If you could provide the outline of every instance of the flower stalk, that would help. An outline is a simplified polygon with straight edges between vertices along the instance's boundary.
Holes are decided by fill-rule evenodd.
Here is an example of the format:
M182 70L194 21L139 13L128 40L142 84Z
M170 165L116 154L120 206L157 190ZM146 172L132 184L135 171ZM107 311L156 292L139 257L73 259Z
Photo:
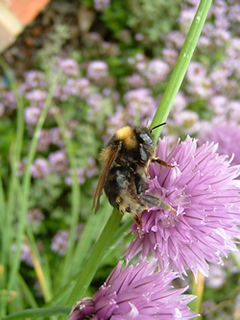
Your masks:
M201 0L198 8L185 41L177 62L167 86L162 98L159 106L156 112L152 122L151 127L157 126L157 125L166 121L171 109L172 105L181 85L191 59L195 49L203 27L209 11L212 1L213 0ZM161 126L153 131L153 134L156 142L159 137L163 128Z

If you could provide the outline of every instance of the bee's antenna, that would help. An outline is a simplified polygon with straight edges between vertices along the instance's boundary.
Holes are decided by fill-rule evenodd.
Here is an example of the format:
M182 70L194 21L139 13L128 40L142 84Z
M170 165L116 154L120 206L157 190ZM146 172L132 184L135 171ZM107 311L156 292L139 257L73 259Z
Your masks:
M158 125L152 128L151 131L152 131L157 128L166 124L166 122L163 123Z

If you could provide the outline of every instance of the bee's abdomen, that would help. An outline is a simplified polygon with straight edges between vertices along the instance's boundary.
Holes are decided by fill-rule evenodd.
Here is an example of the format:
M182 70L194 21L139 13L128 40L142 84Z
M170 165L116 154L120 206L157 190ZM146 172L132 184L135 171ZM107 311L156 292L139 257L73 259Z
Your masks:
M146 209L146 205L141 202L138 198L135 193L131 191L131 175L128 170L124 167L113 167L109 172L108 178L105 184L104 188L107 198L108 196L109 201L112 206L117 208L121 213L128 212L132 215L140 214Z

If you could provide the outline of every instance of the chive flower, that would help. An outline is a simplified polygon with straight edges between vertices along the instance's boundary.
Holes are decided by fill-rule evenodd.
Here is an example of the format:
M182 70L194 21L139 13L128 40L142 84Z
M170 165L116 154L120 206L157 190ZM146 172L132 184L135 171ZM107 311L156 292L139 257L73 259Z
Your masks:
M179 142L169 152L169 143L167 139L160 140L156 154L160 158L175 166L174 168L167 168L154 163L150 164L149 170L150 178L148 182L146 194L153 194L171 205L178 212L167 211L157 207L152 207L142 213L143 232L141 238L138 232L127 250L126 255L128 260L141 253L142 257L147 257L151 254L157 260L160 270L168 267L181 275L186 275L189 268L196 276L198 271L208 277L208 262L223 264L221 255L227 257L228 253L238 250L234 241L240 238L240 231L236 225L240 225L240 197L239 180L235 179L239 174L239 166L230 166L230 162L227 157L216 153L218 147L212 143L207 143L197 148L197 140L187 137L185 141ZM130 231L135 231L138 227L134 224Z
M93 298L85 298L77 302L74 306L68 319L69 320L91 319L98 320L120 320L135 319L139 320L162 319L166 320L181 319L185 320L190 319L197 315L190 311L187 305L195 297L191 295L181 295L187 288L176 289L169 283L176 278L176 273L167 271L155 272L156 266L155 261L148 262L144 260L141 264L126 266L123 268L123 261L117 265L108 278L105 284L100 287L99 291L94 294Z

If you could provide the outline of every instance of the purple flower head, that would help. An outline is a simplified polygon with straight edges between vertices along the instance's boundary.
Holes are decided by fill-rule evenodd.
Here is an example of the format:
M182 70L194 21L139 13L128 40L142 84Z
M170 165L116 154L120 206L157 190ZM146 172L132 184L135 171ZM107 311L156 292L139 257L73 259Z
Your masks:
M82 185L84 184L86 180L85 177L85 173L83 168L77 168L76 172L78 180L78 182L81 186ZM73 171L69 170L69 176L66 177L65 180L66 185L72 185L72 175L71 177L72 172Z
M28 88L32 89L33 88L39 87L39 88L47 86L46 85L46 83L44 79L44 74L41 72L37 70L32 70L30 71L29 71L24 74L25 80L25 82Z
M76 79L68 79L66 83L65 90L66 92L66 87L69 88L68 90L71 95L78 96L83 99L86 99L91 92L90 83L88 79L86 78L80 78Z
M127 77L126 80L128 84L129 87L135 89L143 87L146 85L145 80L137 73L133 73L132 75Z
M49 147L51 143L51 139L50 132L48 129L42 129L40 132L40 134L38 142L37 150L40 151L47 150Z
M146 69L143 73L147 79L150 86L153 86L161 82L166 79L167 74L168 76L169 71L169 67L167 63L159 59L152 59L148 64Z
M13 109L14 111L17 107L17 104L15 95L14 91L4 91L6 92L2 92L2 103L5 108L6 111L7 109L10 113Z
M207 141L213 141L218 144L218 153L221 155L228 155L230 159L234 154L234 156L232 162L231 161L232 165L240 165L240 151L239 147L240 135L240 127L233 124L234 123L228 123L230 124L220 125L213 125L210 129L210 130L206 132L202 135L202 139L200 140L200 144L202 144L206 142Z
M107 8L110 7L110 0L94 0L94 8L98 11L102 12L103 11Z
M155 112L157 106L156 102L153 97L152 94L151 90L147 88L140 88L138 89L137 89L126 92L124 96L124 100L126 105L127 115L126 120L127 118L127 123L129 123L129 119L136 119L141 122L145 125L147 120L151 120L152 116Z
M144 39L144 35L141 33L136 33L134 37L136 41L142 41Z
M165 41L166 43L166 47L170 48L174 48L178 50L180 50L181 49L183 45L185 40L185 36L181 32L176 30L177 31L172 31L171 33L167 34Z
M32 266L33 266L32 255L31 249L29 245L30 244L28 244L24 242L23 242L21 246L21 255L20 260L25 262L27 265ZM15 252L17 247L15 243L14 243L11 248L13 252Z
M205 80L206 76L206 71L201 63L192 61L189 65L187 72L187 80L191 83L196 83L194 82L201 83Z
M26 123L30 125L36 125L38 121L39 117L41 113L41 109L37 107L33 107L35 106L31 107L26 107L24 110L24 118Z
M33 90L25 94L25 96L29 101L29 102L42 108L44 106L45 100L47 96L47 92L42 90L36 89Z
M47 160L39 158L35 160L31 167L31 171L32 177L37 178L42 178L44 176L49 174L50 170L49 164Z
M79 71L79 67L78 63L74 60L70 58L65 59L61 59L59 58L58 64L59 62L59 67L61 68L64 74L69 75L75 76L78 75Z
M98 175L99 171L98 167L97 167L95 159L91 157L89 157L88 160L88 164L86 168L86 176L90 178L95 176Z
M171 48L164 48L162 51L163 56L164 60L168 65L172 67L175 66L175 65L177 61L178 56L178 52L175 49Z
M117 265L108 278L105 284L101 286L98 292L94 294L93 298L85 298L75 304L69 317L69 320L91 319L98 320L116 320L135 319L139 320L162 319L166 320L177 319L189 319L197 315L190 311L187 305L194 297L189 295L180 295L187 289L174 289L170 282L176 278L176 274L172 272L163 271L155 273L155 263L144 261L140 264L122 267L124 262L121 262Z
M0 117L2 117L4 115L5 109L4 105L1 101L0 104Z
M96 82L100 81L104 79L108 76L108 65L103 61L93 61L88 64L87 74L88 78Z
M137 233L126 254L128 260L140 252L145 258L151 253L157 259L160 268L168 267L185 275L187 269L191 269L196 277L197 270L208 276L208 266L207 261L217 264L222 264L221 253L226 257L229 252L237 250L234 238L240 239L240 233L237 227L240 223L240 201L238 180L234 180L239 174L239 167L230 167L225 155L220 157L216 152L217 145L207 143L197 148L197 142L189 137L184 141L176 144L170 152L168 148L168 141L164 139L159 141L157 156L171 164L176 164L174 168L163 167L158 164L151 164L149 168L150 179L148 180L147 193L159 196L162 200L171 205L177 212L163 210L158 207L152 207L142 213L143 230L141 239ZM137 226L133 225L132 230L136 230Z
M49 161L52 166L53 170L56 171L65 171L67 169L68 163L68 159L65 152L60 150L53 152L49 154Z
M51 245L51 250L57 253L61 256L64 256L65 253L67 248L69 236L69 231L67 230L59 230L55 236L53 237Z
M41 210L37 208L36 208L29 210L27 213L27 219L29 224L39 224L45 217Z

